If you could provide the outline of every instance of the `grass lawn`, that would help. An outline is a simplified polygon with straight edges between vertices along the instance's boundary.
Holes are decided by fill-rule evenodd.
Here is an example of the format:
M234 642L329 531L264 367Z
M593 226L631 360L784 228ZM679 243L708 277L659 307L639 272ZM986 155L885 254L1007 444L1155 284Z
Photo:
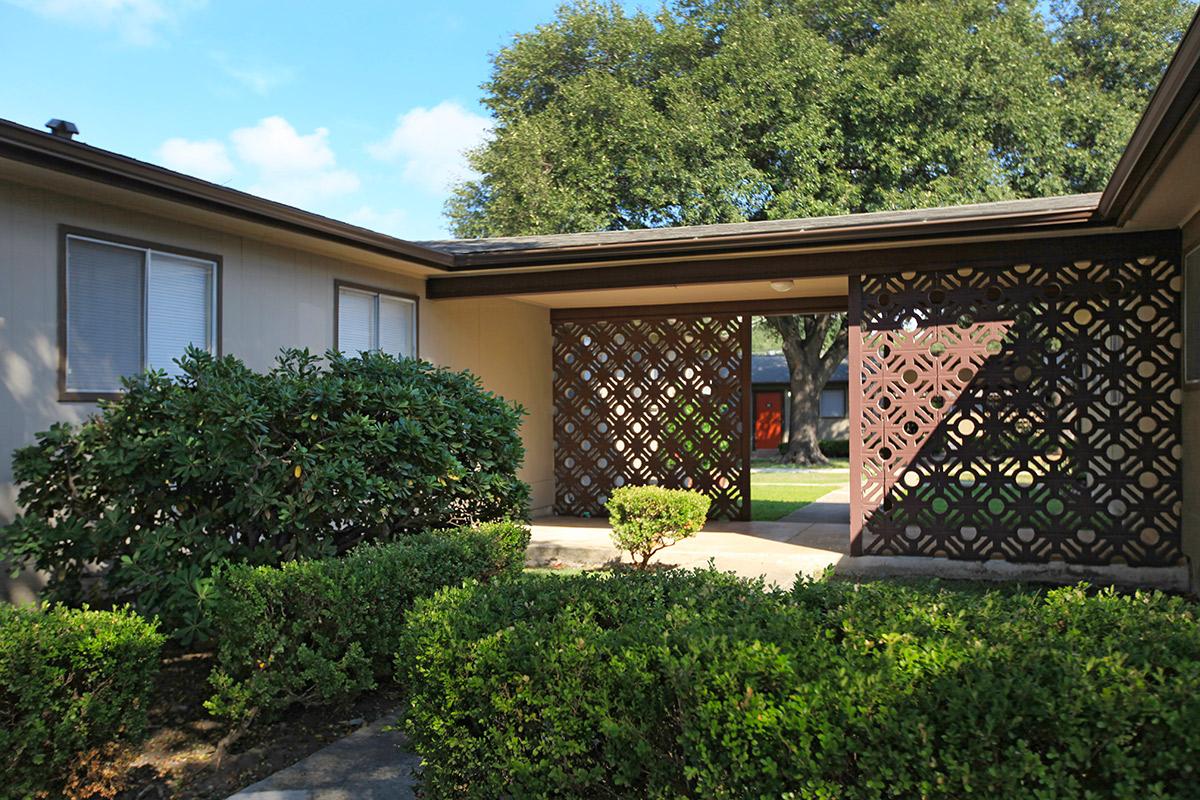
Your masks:
M831 491L848 482L848 471L844 469L817 468L813 469L799 468L790 470L759 471L751 473L751 519L757 521L776 521L796 509L805 506Z

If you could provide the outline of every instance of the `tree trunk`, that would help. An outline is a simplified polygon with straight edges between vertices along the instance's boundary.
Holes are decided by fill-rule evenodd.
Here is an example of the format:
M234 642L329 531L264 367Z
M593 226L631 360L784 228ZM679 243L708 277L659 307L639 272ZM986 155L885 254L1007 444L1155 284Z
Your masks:
M766 318L768 324L779 333L789 369L791 397L790 410L789 443L781 461L800 465L817 465L829 463L819 447L818 427L821 391L840 363L847 357L848 341L843 314L818 316L790 316Z

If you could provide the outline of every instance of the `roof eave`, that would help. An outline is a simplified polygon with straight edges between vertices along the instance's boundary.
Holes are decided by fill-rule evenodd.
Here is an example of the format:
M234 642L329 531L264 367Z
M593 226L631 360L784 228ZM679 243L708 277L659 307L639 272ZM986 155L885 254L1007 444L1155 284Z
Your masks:
M79 142L72 141L0 119L0 157L76 176L147 195L281 229L444 270L453 266L454 258L450 255L375 232L202 180Z
M844 227L728 236L711 236L693 239L543 248L456 255L452 271L485 270L491 268L557 266L585 263L596 264L612 261L651 260L695 256L719 255L733 252L749 254L798 247L862 244L882 242L897 243L976 235L1018 234L1036 231L1045 232L1089 227L1097 224L1097 205L1093 199L1075 208L1022 212L872 225L848 225Z
M1148 185L1171 156L1188 131L1200 120L1200 11L1192 21L1128 143L1099 201L1097 212L1099 220L1112 224L1124 224L1133 213Z

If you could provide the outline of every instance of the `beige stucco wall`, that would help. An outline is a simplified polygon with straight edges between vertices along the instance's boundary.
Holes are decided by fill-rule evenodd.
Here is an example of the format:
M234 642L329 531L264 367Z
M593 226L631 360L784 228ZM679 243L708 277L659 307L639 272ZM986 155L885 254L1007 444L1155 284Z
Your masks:
M92 405L57 401L57 315L58 225L66 224L222 256L222 347L256 369L268 368L281 347L298 346L321 352L332 346L335 278L424 296L422 279L232 233L98 203L93 200L0 180L0 522L10 520L16 506L10 460L12 449L31 442L34 434L58 420L79 421L95 409ZM551 408L551 349L549 315L546 308L514 300L422 301L419 307L419 355L435 363L477 373L488 388L524 406L529 413L522 431L528 455L522 477L531 484L535 511L553 503Z

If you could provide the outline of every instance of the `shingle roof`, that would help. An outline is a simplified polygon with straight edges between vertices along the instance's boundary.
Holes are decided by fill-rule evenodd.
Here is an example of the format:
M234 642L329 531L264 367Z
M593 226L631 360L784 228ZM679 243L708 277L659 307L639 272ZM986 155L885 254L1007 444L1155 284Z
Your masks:
M789 383L789 372L785 356L781 354L753 354L751 360L751 378L753 384L760 384ZM835 370L829 382L847 382L849 375L848 363L844 360Z
M1100 193L1092 193L920 209L913 209L805 218L735 223L532 236L417 241L412 243L440 252L456 255L492 254L507 251L521 251L621 244L698 240L746 235L816 233L823 231L874 227L925 222L960 221L1027 213L1031 214L1079 209L1095 209Z

